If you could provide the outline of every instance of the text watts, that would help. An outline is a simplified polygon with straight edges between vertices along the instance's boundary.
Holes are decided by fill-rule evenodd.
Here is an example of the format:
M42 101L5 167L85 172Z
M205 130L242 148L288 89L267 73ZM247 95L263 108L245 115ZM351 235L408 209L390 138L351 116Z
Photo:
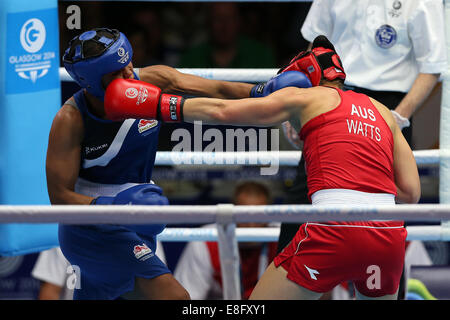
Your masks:
M381 141L381 132L380 128L374 125L367 122L361 120L351 119L346 119L347 122L348 132L370 138L375 140L379 142ZM372 109L358 106L358 107L352 104L352 110L350 116L355 116L362 119L372 121L370 122L375 122L376 118L373 110Z

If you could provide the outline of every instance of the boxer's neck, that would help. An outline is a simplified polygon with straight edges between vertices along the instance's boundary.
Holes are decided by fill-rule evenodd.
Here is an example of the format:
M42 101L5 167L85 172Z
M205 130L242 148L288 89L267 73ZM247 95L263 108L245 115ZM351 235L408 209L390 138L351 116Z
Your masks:
M89 111L97 117L100 118L105 119L105 114L103 101L100 100L86 90L84 90L85 96L88 103L88 107Z
M325 80L322 79L319 85L324 86L333 87L339 89L343 89L344 85L342 81L340 80L335 80L331 81Z

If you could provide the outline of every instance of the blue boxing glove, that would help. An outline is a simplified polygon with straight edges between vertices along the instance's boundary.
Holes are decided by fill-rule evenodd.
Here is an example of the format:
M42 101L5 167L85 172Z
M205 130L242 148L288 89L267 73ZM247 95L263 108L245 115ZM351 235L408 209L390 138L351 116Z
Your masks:
M308 88L312 86L310 81L308 77L304 73L297 71L286 71L275 76L265 83L261 83L256 85L252 88L249 96L253 98L258 97L264 97L280 89L287 87L291 87Z
M90 204L97 205L168 205L169 203L168 199L162 195L162 189L158 186L154 184L141 184L129 188L120 192L114 197L101 196L93 200ZM156 235L162 232L166 225L164 224L152 224L150 225L126 225L127 228L141 234L151 236Z

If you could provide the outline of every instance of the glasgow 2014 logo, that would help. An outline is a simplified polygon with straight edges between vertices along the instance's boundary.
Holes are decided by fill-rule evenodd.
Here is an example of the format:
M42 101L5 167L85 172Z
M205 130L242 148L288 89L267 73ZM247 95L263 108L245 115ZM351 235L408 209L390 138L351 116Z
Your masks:
M48 72L51 67L51 61L56 56L54 51L44 52L39 52L43 47L46 41L47 35L44 23L40 19L32 18L26 21L21 27L19 36L20 44L26 53L19 55L11 55L9 58L9 63L14 65L14 69L18 76L24 79L30 80L33 84L40 78L44 77Z
M21 29L20 36L20 41L22 46L26 51L30 53L34 53L40 50L45 43L46 35L46 30L44 25L40 19L32 18L25 22Z
M17 94L35 92L52 89L56 89L60 87L59 69L59 61L58 12L54 7L49 9L30 11L7 13L6 33L9 35L6 39L6 67L5 72L6 84L6 94Z

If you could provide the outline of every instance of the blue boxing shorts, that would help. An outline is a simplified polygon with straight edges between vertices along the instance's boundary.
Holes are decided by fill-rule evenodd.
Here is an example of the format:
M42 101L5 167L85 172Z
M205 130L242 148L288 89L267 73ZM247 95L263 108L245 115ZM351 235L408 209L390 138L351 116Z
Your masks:
M74 270L80 270L74 292L74 300L110 300L118 298L123 294L134 289L135 277L147 278L151 279L170 272L166 265L156 256L156 236L144 236L119 225L65 225L59 224L59 240L61 249L64 255L71 264Z

